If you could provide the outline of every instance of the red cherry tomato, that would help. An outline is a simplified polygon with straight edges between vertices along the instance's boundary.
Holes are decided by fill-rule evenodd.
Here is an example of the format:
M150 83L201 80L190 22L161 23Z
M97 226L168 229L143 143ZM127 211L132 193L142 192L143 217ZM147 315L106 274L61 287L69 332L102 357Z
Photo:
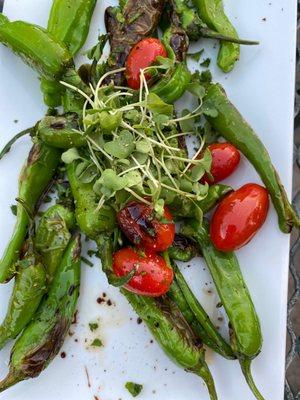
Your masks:
M130 88L135 89L140 89L140 70L150 66L152 64L153 64L158 56L167 57L167 52L165 48L159 39L153 38L146 38L137 43L132 49L129 54L126 63L126 69L125 74L127 79L127 83ZM150 74L145 74L146 81L150 79Z
M232 174L236 169L240 161L240 154L238 150L234 146L229 143L215 143L208 146L208 149L211 151L212 159L211 173L214 179L210 179L207 175L204 175L200 182L204 183L212 184L223 180Z
M121 277L126 275L135 268L136 272L135 276L125 285L126 289L137 294L154 297L161 296L167 292L173 280L173 271L161 256L155 253L146 250L144 254L138 252L131 248L123 248L115 253L113 257L113 269L115 274L119 277Z
M164 219L171 222L169 223L162 222L155 218L155 213L154 208L146 204L133 201L127 204L117 215L118 224L123 232L132 243L134 244L155 252L161 252L166 250L173 243L175 235L175 224L172 222L173 218L167 207L164 208Z
M216 248L222 251L233 251L243 246L249 242L265 222L269 206L269 202L268 191L262 186L255 184L246 184L236 191L225 197L216 210L213 216L210 229L211 238Z

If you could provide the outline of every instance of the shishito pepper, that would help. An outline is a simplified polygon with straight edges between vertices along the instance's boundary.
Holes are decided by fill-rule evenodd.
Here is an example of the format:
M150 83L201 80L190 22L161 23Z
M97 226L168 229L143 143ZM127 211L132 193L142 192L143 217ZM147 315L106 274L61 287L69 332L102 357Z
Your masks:
M16 342L12 350L10 361L8 376L0 383L0 392L1 392L23 380L36 377L44 370L58 353L62 345L67 334L74 315L79 294L80 276L81 251L80 234L77 234L70 242L57 271L48 294L42 302L33 320L25 329Z
M89 238L94 239L99 235L105 232L112 232L116 225L116 213L110 206L106 205L102 206L100 210L97 210L99 199L93 188L93 183L84 183L80 181L76 175L76 162L73 162L67 166L67 173L71 189L75 202L75 214L77 222L80 228Z
M195 373L203 379L208 389L211 400L217 400L217 395L215 389L214 382L205 360L205 352L203 347L197 347L196 342L196 338L177 306L169 299L165 297L156 299L144 296L135 295L124 289L121 289L122 294L125 296L136 312L145 323L157 341L164 351L175 363L189 372Z
M11 22L7 20L7 21L0 25L0 42L10 48L26 62L27 64L35 69L43 76L53 80L60 80L63 75L68 68L73 67L73 61L72 56L66 47L62 43L58 41L44 29L38 26L22 21L17 21Z
M62 149L69 149L75 147L81 147L86 145L86 140L84 135L79 132L79 124L78 115L74 113L64 115L60 116L46 116L40 121L36 127L36 133L39 138L45 143L50 146Z
M191 75L184 61L181 63L175 64L174 68L172 68L168 71L166 75L161 78L155 85L151 87L150 91L158 95L161 99L167 103L173 104L177 100L184 94L187 89L189 82L190 84Z
M23 168L19 178L19 189L18 196L29 209L31 213L34 213L38 201L44 191L51 181L59 164L60 160L61 152L57 149L48 146L42 143L37 143L32 147L27 160ZM24 242L26 235L29 222L29 218L22 204L18 203L17 208L17 219L11 239L0 262L0 282L2 283L12 278L15 272L15 262L19 257L19 252Z
M51 34L58 40L64 43L69 50L72 56L75 56L85 42L88 34L93 13L97 0L54 0L52 6L48 22L47 30ZM63 87L56 81L43 78L41 80L41 88L44 95L44 102L50 107L55 107L61 105L61 98L63 91Z
M67 207L60 204L57 204L50 207L42 216L35 236L34 243L36 249L39 253L46 269L48 282L51 282L60 263L62 257L66 249L71 238L71 231L75 226L75 219L74 212Z
M235 107L229 100L222 86L218 84L209 84L206 95L204 99L204 106L206 101L218 111L217 117L206 117L214 129L244 154L253 165L260 176L270 195L278 216L279 227L285 233L289 233L293 227L300 227L300 220L289 201L286 192L274 167L267 151L261 140Z
M91 20L97 0L53 0L52 6L48 22L47 30L55 37L59 40L65 43L72 55L74 55L81 49L85 42L89 31Z
M206 23L208 27L218 32L219 34L232 37L238 40L239 38L236 30L231 23L225 13L223 5L223 0L193 0L194 5L198 11L201 19ZM220 68L225 72L230 72L233 68L240 55L240 45L237 43L231 43L227 41L221 41L220 48L217 61Z
M202 225L192 220L182 228L182 233L194 239L198 244L211 274L223 306L227 314L230 324L231 341L233 350L241 365L244 374L249 386L258 400L264 400L256 387L252 377L250 367L251 361L260 353L262 345L262 337L260 323L248 289L242 275L238 261L234 253L226 253L218 251L213 245L210 238L208 223L204 220Z
M15 264L16 272L16 276L13 290L8 307L7 313L0 327L0 349L5 345L7 341L16 337L31 320L37 309L46 290L46 271L40 256L36 251L33 241L33 237L30 235L23 247L24 254L20 260Z

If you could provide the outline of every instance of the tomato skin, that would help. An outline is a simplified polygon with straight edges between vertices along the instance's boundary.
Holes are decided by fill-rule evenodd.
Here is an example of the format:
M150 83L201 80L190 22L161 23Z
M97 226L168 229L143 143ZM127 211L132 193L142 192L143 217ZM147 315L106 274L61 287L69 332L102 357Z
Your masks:
M236 169L240 161L240 154L238 150L234 146L229 143L214 143L208 146L209 151L210 150L212 157L211 175L213 176L213 180L205 174L201 180L201 183L215 184L225 179L233 173Z
M210 231L211 238L214 245L217 249L225 252L235 250L240 248L249 242L262 226L266 219L269 207L269 198L268 191L263 187L257 184L250 183L243 186L223 199L217 208L214 214L211 222Z
M130 201L117 215L117 219L119 226L128 239L137 246L156 252L162 252L168 249L174 241L175 233L175 224L172 222L173 218L167 207L164 208L164 219L170 221L170 223L163 223L156 219L153 207L146 204L135 201Z
M115 253L113 257L113 269L116 275L120 277L127 275L133 268L137 269L135 276L125 285L125 288L130 291L137 294L153 297L158 297L164 294L168 291L174 276L172 268L170 268L162 257L155 253L146 250L144 254L142 254L131 248L123 248Z
M140 88L140 70L145 68L153 64L158 56L167 57L167 52L165 48L159 39L153 38L146 38L137 43L132 49L129 54L126 63L126 69L125 74L127 81L129 87L136 90ZM145 74L146 81L150 79L150 75Z

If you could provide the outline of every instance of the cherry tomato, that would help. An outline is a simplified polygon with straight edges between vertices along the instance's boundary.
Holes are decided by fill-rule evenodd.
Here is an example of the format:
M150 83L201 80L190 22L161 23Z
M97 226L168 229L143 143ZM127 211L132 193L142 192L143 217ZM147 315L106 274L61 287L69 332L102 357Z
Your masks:
M269 202L268 191L263 187L257 184L249 184L242 186L241 188L225 197L219 205L214 214L212 219L210 231L211 238L216 248L222 251L233 251L243 246L248 243L262 226L266 219L269 207Z
M118 224L123 232L132 243L138 246L157 252L161 252L166 250L173 243L175 235L175 224L172 222L173 218L167 207L164 208L164 220L171 221L167 223L160 221L156 218L154 209L149 205L135 201L131 201L117 215Z
M147 250L143 253L130 248L123 248L115 253L113 257L113 269L115 274L119 277L125 276L126 275L135 268L136 272L135 276L125 285L126 289L137 294L154 297L161 296L167 292L173 280L173 271L161 256L155 253L147 251Z
M229 143L215 143L208 146L212 156L212 160L211 173L214 179L211 179L205 174L201 180L202 184L203 183L213 184L223 180L232 174L236 169L240 161L240 154L238 150L234 146Z
M165 48L159 39L153 38L146 38L137 43L132 49L129 54L127 60L126 65L126 69L125 73L127 81L128 86L133 89L140 89L140 70L150 66L152 64L153 64L158 56L167 57L167 52ZM149 80L151 76L149 74L145 74L146 80Z

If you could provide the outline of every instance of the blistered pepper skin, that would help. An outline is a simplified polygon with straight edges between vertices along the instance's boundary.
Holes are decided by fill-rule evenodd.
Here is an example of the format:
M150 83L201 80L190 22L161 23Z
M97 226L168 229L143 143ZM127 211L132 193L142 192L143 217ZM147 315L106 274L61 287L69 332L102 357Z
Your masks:
M1 392L23 380L36 377L47 367L60 350L73 319L79 294L81 254L81 245L80 234L76 234L70 243L58 268L48 294L42 302L33 320L26 328L16 342L12 350L10 360L9 372L7 376L0 384L0 392Z
M70 114L59 116L46 116L38 123L37 128L37 136L46 144L53 147L65 150L75 147L78 148L86 145L87 143L84 135L79 132L79 125L78 118L77 114Z
M188 324L175 304L170 300L163 297L157 300L149 297L136 295L121 288L121 293L125 296L136 312L145 323L150 331L164 351L175 363L187 371L195 373L203 379L208 389L211 400L217 400L217 395L215 389L214 382L204 358L204 348L198 348L195 344L195 337Z
M56 204L48 209L42 216L35 236L34 243L36 249L40 254L47 273L48 284L51 282L61 261L63 255L71 238L71 230L76 226L74 212L68 208L60 204Z
M51 34L58 40L64 43L69 50L72 56L75 56L85 43L89 30L92 17L97 0L54 0L52 6L49 17L47 30ZM44 95L44 102L49 107L56 107L61 105L62 97L64 91L62 86L56 81L43 78L41 80L41 88Z
M51 181L55 173L60 161L61 152L57 149L50 147L39 142L33 145L26 162L21 172L19 180L19 187L18 198L22 200L33 214L37 204L42 194ZM9 243L0 262L0 282L2 283L12 278L15 272L14 264L19 257L19 252L24 242L28 227L29 219L27 213L22 205L18 202L17 209L17 219L13 233Z
M67 69L73 66L73 61L72 56L65 46L44 29L38 26L22 21L13 21L0 24L0 41L23 59L27 64L35 69L43 76L53 80L60 80Z
M46 271L44 265L42 264L39 256L35 254L32 248L32 239L28 239L28 240L23 247L30 246L29 250L25 253L23 259L16 263L16 276L12 294L9 303L6 315L0 327L0 350L10 339L14 339L32 319L46 291Z
M75 202L75 214L77 222L81 230L91 239L96 239L101 233L112 232L116 225L116 212L109 206L105 205L97 212L97 208L99 200L93 189L93 183L82 183L76 176L76 161L67 166L67 173L72 192Z

